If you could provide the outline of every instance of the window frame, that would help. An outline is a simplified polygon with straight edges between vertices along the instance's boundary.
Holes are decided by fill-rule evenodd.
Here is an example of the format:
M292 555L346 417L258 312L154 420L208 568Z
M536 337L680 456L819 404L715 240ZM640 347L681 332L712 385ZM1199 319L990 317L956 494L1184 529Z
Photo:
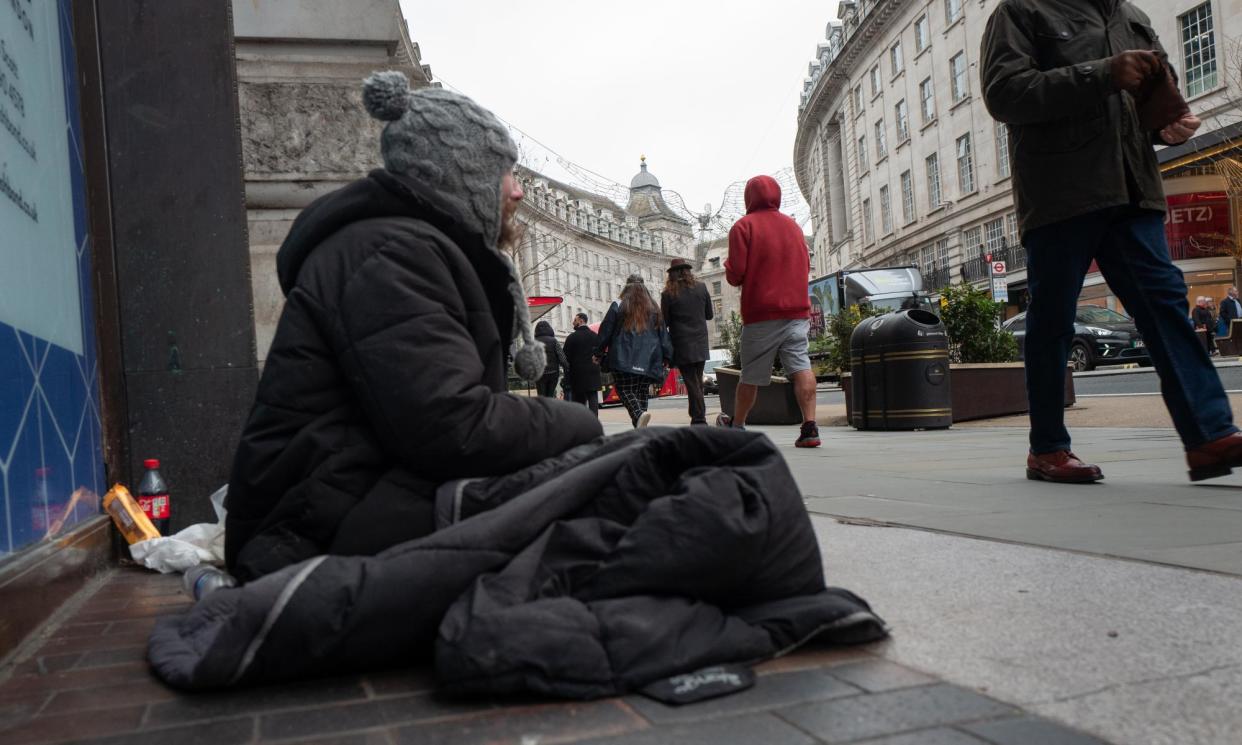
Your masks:
M919 84L920 102L920 106L923 125L927 125L936 120L936 113L934 83L933 78L929 76Z
M1187 98L1193 98L1214 90L1220 86L1220 66L1217 52L1216 31L1212 5L1210 0L1177 16L1179 40L1183 65L1183 86ZM1193 32L1194 36L1188 36L1188 32Z
M940 208L943 204L942 176L938 157L938 153L932 153L924 159L929 197L929 209L934 210Z
M917 206L914 190L912 170L905 170L899 177L899 182L901 186L902 210L903 224L906 225L912 224L917 218Z
M886 128L884 120L881 118L875 122L874 129L876 140L875 142L877 155L876 162L878 164L888 157L888 149L886 135Z
M974 161L972 136L969 132L956 139L955 152L958 169L958 179L959 195L973 194L978 187ZM965 144L965 151L963 154L963 140ZM967 179L963 177L964 172L968 178L968 184ZM965 169L962 167L965 160Z
M895 78L905 71L904 55L900 38L889 49L889 54L890 66L892 70L892 77Z
M882 235L890 235L894 230L892 210L891 188L886 184L879 187L879 194L880 202Z
M954 104L960 103L969 97L970 93L968 74L968 67L964 50L959 52L950 59L950 74L951 96ZM960 74L957 65L959 59L961 63Z
M1010 178L1012 174L1012 164L1010 154L1008 138L1008 127L1005 123L997 121L994 128L996 152L996 158L998 179Z
M913 25L915 42L916 56L927 50L931 45L930 25L928 15L925 13L917 19ZM922 33L919 32L922 28Z
M905 97L897 102L894 107L895 113L895 122L897 139L900 144L910 139L910 131L908 111L908 107Z

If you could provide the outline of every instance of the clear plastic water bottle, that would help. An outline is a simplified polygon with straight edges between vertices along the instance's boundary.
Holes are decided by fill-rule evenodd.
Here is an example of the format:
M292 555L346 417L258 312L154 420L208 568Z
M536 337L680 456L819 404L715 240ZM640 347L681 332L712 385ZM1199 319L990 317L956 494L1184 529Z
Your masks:
M236 579L226 572L214 566L204 564L190 568L184 575L183 582L185 591L197 601L218 589L235 587L237 583Z

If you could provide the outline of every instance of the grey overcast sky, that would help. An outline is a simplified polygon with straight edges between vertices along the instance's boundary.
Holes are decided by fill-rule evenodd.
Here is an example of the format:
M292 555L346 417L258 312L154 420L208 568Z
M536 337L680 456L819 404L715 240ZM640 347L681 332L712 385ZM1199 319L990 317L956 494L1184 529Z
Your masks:
M437 80L470 96L563 157L616 182L628 185L643 153L663 188L678 191L693 211L710 202L717 209L728 184L791 165L800 87L828 22L836 17L836 3L819 0L681 0L620 2L400 0L412 37Z

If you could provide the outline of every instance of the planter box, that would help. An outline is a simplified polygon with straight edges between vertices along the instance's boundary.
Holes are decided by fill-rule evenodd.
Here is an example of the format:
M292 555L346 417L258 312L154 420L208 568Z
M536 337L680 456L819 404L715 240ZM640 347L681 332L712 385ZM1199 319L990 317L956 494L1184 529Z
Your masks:
M1027 413L1029 409L1025 383L1025 372L1023 363L972 364L950 364L950 380L954 393L952 397L952 420L957 422ZM1071 368L1066 367L1065 407L1072 406L1076 401ZM847 408L847 420L852 416L851 388L852 375L844 374L841 381Z
M747 424L764 425L778 425L801 424L801 411L795 396L793 383L784 377L772 376L769 386L759 387L755 404L747 418ZM733 416L736 390L740 377L740 370L718 366L715 370L719 387L719 398L722 411L729 416Z

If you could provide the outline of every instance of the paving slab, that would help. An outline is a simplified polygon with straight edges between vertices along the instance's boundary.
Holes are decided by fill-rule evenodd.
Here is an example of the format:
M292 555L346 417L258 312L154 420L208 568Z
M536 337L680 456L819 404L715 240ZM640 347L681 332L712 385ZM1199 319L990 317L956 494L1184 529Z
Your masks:
M820 540L828 582L855 590L893 627L892 639L871 648L891 661L1045 717L1109 742L1136 744L1237 745L1242 725L1242 629L1242 578L1204 572L909 529L849 525L818 515L812 520Z
M134 632L149 632L152 618L133 615L157 599L166 612L182 612L190 601L178 593L178 578L131 568L114 572L29 643L22 658L0 667L0 743L10 744L76 742L119 744L227 745L231 743L307 743L353 745L503 743L517 745L568 743L746 745L757 743L812 745L899 733L925 738L910 742L978 745L961 727L993 714L1041 719L1036 715L879 656L877 645L802 650L757 666L757 685L740 694L674 708L636 695L581 703L530 696L496 699L447 697L437 692L433 673L425 667L229 691L189 694L164 688L132 650ZM835 703L850 701L845 710L866 718L845 729L824 724L835 719ZM794 718L825 730L820 737L796 725ZM68 641L76 651L64 653Z

